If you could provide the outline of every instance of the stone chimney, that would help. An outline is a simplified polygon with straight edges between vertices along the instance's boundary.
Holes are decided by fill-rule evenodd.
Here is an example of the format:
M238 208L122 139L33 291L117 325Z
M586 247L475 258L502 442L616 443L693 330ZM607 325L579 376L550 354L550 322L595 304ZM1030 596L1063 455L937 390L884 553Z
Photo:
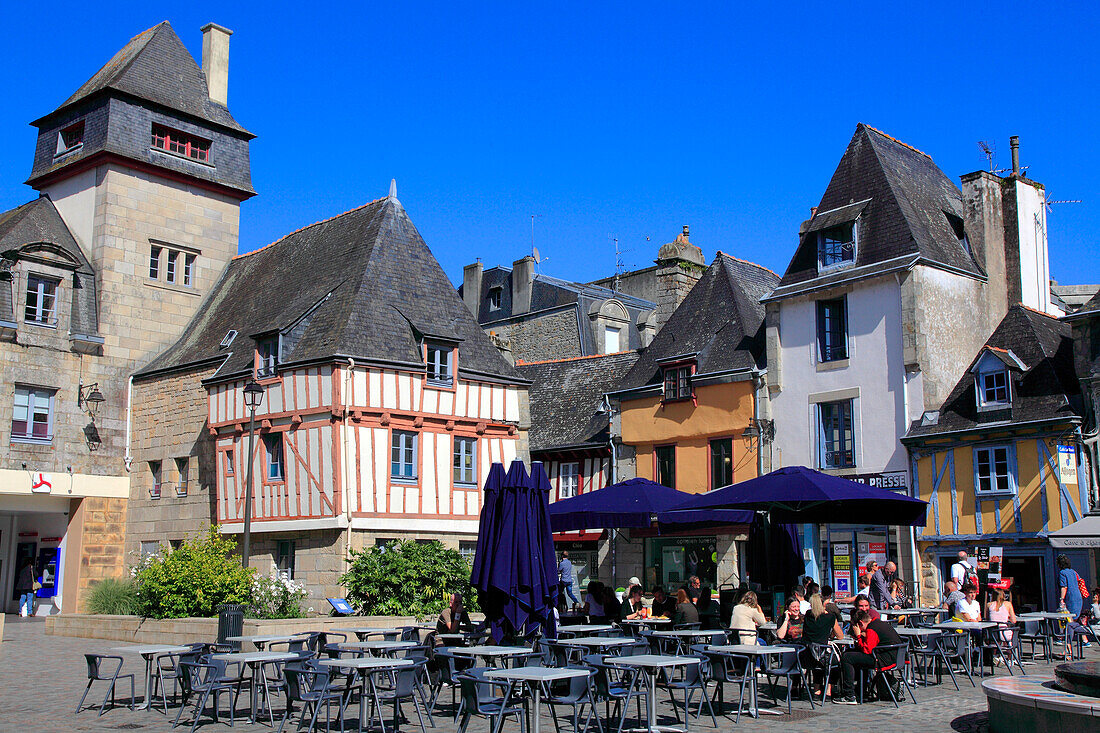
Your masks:
M228 67L229 43L232 31L214 23L209 23L201 28L203 35L202 67L208 86L208 93L211 100L227 107Z
M656 329L660 329L680 304L705 271L705 262L701 249L697 246L689 242L689 227L685 224L681 233L673 242L663 245L660 249L656 260L657 294Z
M463 301L475 318L479 318L479 311L481 296L483 267L479 259L475 263L464 266L462 293Z
M531 255L513 262L512 279L512 303L511 316L523 315L531 310L531 306L535 259Z

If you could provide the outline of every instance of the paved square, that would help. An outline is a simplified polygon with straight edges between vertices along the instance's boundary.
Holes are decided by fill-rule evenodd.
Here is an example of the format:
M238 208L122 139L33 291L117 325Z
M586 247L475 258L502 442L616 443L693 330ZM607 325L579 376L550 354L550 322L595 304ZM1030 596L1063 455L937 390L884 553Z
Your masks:
M109 710L99 718L93 708L74 716L73 711L86 682L83 652L107 653L122 644L116 642L45 635L42 620L23 620L8 615L0 651L0 731L66 732L136 730L155 732L171 730L171 722L160 712L134 711L121 707ZM719 718L719 730L753 729L803 733L829 731L863 731L870 733L933 731L986 731L985 719L986 701L979 688L972 688L964 677L960 682L961 692L956 692L948 679L943 685L916 689L918 706L906 701L898 711L888 702L851 706L827 705L811 711L806 700L795 702L795 715L765 716L755 721L744 716L736 726L732 718ZM457 733L451 713L449 691L442 691L433 733ZM248 725L247 719L248 696L245 692L237 703L237 718L232 731L273 731L267 724ZM125 656L123 671L136 673L138 696L142 696L144 667L139 657ZM674 723L665 693L660 693L658 711L662 723ZM708 716L692 720L691 731L702 733L714 730ZM225 723L215 724L206 716L198 727L201 732L230 730ZM470 722L469 733L490 733L485 719L475 718ZM406 733L419 732L414 711L406 704L406 712L413 722L400 728ZM1050 673L1051 664L1025 665L1029 672ZM519 733L515 720L507 721L505 733ZM555 730L548 714L543 720L543 731ZM562 733L571 733L567 714L562 717ZM1086 651L1087 658L1100 659L1100 651L1095 648ZM762 702L767 700L766 686L761 679ZM97 683L88 699L92 699L104 683ZM125 700L129 686L119 697ZM189 721L190 707L183 719Z

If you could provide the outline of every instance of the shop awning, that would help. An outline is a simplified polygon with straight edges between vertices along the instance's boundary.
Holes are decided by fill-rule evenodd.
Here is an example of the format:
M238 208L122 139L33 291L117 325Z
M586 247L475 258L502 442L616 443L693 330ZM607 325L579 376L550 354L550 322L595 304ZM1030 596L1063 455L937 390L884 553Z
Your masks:
M681 505L658 516L658 521L679 521L717 510L730 509L768 511L774 522L819 524L838 523L864 523L881 525L922 526L926 524L927 502L885 489L830 475L801 466L783 468L760 477L707 493L693 496Z
M1100 548L1100 515L1091 514L1059 530L1049 533L1048 539L1052 547L1059 549L1090 548Z
M682 504L694 495L672 489L643 478L633 478L590 492L552 503L549 510L552 529L556 532L592 529L650 528L663 511ZM658 519L660 525L686 525L703 523L720 524L750 524L753 519L752 511L723 510L702 512L686 512L678 516Z

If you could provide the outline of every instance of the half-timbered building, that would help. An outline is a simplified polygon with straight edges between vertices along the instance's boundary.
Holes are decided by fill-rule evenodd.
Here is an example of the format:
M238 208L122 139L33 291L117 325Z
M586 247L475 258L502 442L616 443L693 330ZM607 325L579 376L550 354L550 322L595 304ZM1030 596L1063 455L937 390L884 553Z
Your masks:
M464 549L476 542L481 484L491 464L526 457L527 383L492 345L445 276L391 188L390 196L294 232L265 248L235 258L183 337L135 378L144 385L185 373L204 388L206 409L201 439L207 442L209 476L200 480L212 520L226 533L241 533L252 468L251 532L256 566L274 565L307 584L315 600L336 594L347 551L395 538L431 538ZM249 450L251 417L242 388L252 378L263 387L263 400L256 411L253 447ZM176 498L160 488L160 503ZM146 482L162 480L146 469Z

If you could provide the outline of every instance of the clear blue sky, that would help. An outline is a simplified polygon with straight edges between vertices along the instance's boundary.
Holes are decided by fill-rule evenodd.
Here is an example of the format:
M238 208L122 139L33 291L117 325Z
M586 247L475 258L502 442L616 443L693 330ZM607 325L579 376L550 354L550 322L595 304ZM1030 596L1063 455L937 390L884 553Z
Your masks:
M999 167L1009 166L1008 136L1018 134L1029 173L1059 199L1083 199L1084 203L1057 206L1050 220L1051 272L1061 282L1100 282L1100 187L1098 10L992 3L831 5L716 3L355 3L336 10L323 3L117 3L76 5L15 3L4 14L8 31L0 51L8 100L0 109L0 207L9 208L34 196L22 183L30 171L35 135L27 123L56 107L134 35L167 18L197 59L201 57L201 25L212 20L231 28L229 103L235 118L259 136L252 144L252 176L259 195L242 206L241 249L255 249L299 227L385 195L391 176L398 180L399 196L452 280L461 281L461 267L479 256L487 266L509 263L530 251L530 214L537 214L536 239L548 274L586 281L614 272L613 235L619 237L628 267L643 267L686 223L709 261L717 249L783 271L796 243L798 225L818 201L858 121L866 122L929 153L951 179L984 166L976 141L995 140Z

